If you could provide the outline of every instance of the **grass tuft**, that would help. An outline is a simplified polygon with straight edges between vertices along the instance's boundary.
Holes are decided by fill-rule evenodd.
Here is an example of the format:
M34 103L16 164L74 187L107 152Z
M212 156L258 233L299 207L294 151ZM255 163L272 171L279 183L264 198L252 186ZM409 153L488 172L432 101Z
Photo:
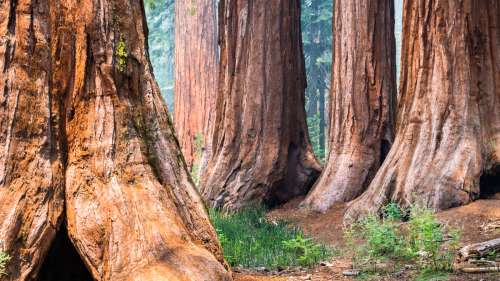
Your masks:
M269 269L275 269L280 267L295 266L312 266L331 257L333 253L331 249L315 242L304 234L300 229L292 227L283 221L271 222L265 219L265 208L248 208L233 214L227 214L213 210L210 211L210 217L215 227L224 251L224 256L231 266L256 267L265 267Z

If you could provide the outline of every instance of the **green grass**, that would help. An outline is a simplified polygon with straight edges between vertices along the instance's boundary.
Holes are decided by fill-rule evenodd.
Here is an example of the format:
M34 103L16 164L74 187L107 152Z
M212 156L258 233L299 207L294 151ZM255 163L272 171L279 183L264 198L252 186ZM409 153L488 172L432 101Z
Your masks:
M427 270L423 270L416 276L415 281L445 281L449 279L449 275L447 272L437 271Z
M265 267L271 269L289 266L311 266L328 259L333 254L332 249L317 243L305 235L300 229L292 227L286 223L281 221L277 222L271 222L265 219L265 210L262 208L249 208L233 214L227 214L213 210L210 211L210 217L215 227L224 251L224 255L226 259L232 266L255 267Z
M368 216L346 228L344 233L348 245L354 250L353 261L354 266L366 272L373 270L375 263L389 261L396 265L402 263L414 263L419 272L416 280L444 280L448 276L447 272L452 271L454 257L459 245L460 232L441 224L430 209L414 206L405 211L392 202L383 209L381 218L375 215ZM408 219L407 223L403 223L404 218Z

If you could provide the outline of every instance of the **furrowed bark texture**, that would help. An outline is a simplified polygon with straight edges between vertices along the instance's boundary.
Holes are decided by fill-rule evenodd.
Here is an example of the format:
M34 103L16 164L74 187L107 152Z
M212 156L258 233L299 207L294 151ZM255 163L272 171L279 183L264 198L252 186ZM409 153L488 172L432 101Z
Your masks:
M330 101L330 137L328 162L320 178L301 205L323 213L334 203L350 201L361 194L369 184L379 167L393 140L394 118L396 91L394 22L394 12L393 1L386 0L382 1L370 0L359 1L337 0L335 4L334 35L334 44L333 48L334 60Z
M480 191L479 180L482 173L498 173L500 160L500 55L500 7L498 1L471 1L420 0L404 2L404 28L401 81L398 108L397 132L394 144L385 161L366 192L351 204L346 214L346 219L351 220L370 212L376 212L390 200L406 205L417 203L439 210L465 204L478 197Z
M50 25L48 1L39 1L35 10L30 0L7 0L0 3L0 168L0 250L7 252L12 258L6 268L9 275L1 280L29 280L36 272L56 233L64 208L64 184L63 167L64 157L61 148L59 105L50 92L51 76L52 70L50 42Z
M236 209L253 204L264 202L271 205L286 201L292 197L306 192L319 174L320 167L312 152L308 137L304 106L305 73L301 42L299 1L270 1L258 0L252 1L226 0L220 2L220 22L221 62L213 144L213 154L202 176L201 188L203 197L210 205L227 209Z
M95 280L230 280L215 233L199 196L189 176L149 62L146 46L147 31L142 0L130 0L117 2L109 0L101 1L56 0L42 1L23 0L3 2L0 30L6 39L0 46L0 64L4 70L1 81L4 91L0 101L1 131L0 139L1 149L0 230L4 250L15 259L9 262L7 280L31 280L35 277L61 220L67 219L68 235ZM16 25L11 29L12 16ZM62 213L65 203L66 213Z
M208 158L211 138L215 121L215 104L217 93L218 57L216 0L194 0L192 1L175 1L176 12L175 23L176 28L175 35L175 69L174 124L186 162L191 169L196 164L198 171L202 165L201 157Z

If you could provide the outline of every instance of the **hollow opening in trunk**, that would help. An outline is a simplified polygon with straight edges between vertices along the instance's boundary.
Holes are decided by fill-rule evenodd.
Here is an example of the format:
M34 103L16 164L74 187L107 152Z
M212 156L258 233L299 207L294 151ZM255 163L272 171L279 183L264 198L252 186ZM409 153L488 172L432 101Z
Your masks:
M480 198L485 199L490 198L498 194L500 194L500 166L493 170L495 171L485 173L481 176L480 181ZM499 195L495 197L500 197Z
M37 281L93 281L93 278L83 262L68 236L66 225L64 223L58 232L44 261L40 270Z

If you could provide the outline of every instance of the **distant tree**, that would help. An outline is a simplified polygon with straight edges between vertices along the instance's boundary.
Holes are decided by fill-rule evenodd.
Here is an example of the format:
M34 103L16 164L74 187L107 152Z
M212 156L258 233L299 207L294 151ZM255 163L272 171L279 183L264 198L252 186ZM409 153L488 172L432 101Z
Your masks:
M480 178L483 174L495 175L498 184L500 161L500 39L498 28L500 21L500 2L493 0L478 1L438 0L405 1L403 13L403 32L401 81L398 108L397 130L395 141L384 163L365 193L351 204L346 214L346 219L351 220L370 213L376 213L390 200L405 206L416 203L438 210L465 204L478 197L481 191Z
M175 28L175 73L174 122L176 130L186 162L196 178L199 171L203 152L209 153L212 128L215 121L215 103L217 94L218 72L218 60L217 5L216 0L187 0L175 2L176 23Z
M301 0L301 13L302 33L307 77L306 102L307 121L312 145L316 154L319 159L324 160L326 149L325 141L326 121L325 106L327 98L325 94L328 90L330 84L332 56L331 57L332 31L333 0Z
M173 112L174 94L174 29L174 0L145 0L147 22L149 31L148 38L148 43L150 58L154 71L155 77L158 82L163 98L167 103L171 112Z
M376 0L344 1L337 0L335 4L334 33L334 42L333 49L334 57L330 103L329 154L327 163L323 173L311 192L307 196L302 205L317 211L325 212L333 203L350 201L361 194L368 185L380 166L393 140L393 135L396 89L394 23L394 9L393 2L389 0L380 1Z
M219 30L221 46L219 86L217 99L216 118L212 148L212 155L201 179L201 189L203 197L213 207L221 207L227 209L237 209L262 202L272 205L286 201L294 196L306 193L319 174L320 167L312 151L308 135L304 105L304 94L306 81L300 29L300 0L258 0L254 1L222 0L220 4L220 26Z

